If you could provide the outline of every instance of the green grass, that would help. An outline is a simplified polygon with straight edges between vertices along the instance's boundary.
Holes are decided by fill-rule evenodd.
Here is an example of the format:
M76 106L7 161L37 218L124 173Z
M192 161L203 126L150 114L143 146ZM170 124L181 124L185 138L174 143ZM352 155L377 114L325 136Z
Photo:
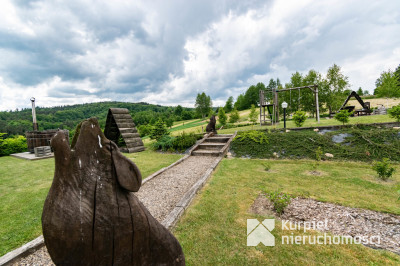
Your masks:
M42 208L53 178L54 172L54 159L47 159L35 161L29 161L8 156L4 157L0 157L0 228L0 256L12 250L41 235L41 218ZM144 178L179 159L182 155L157 153L148 149L140 153L124 154L136 163L141 171Z
M351 117L348 124L362 124L377 123L392 122L396 122L396 119L391 118L387 115L373 115L369 116ZM242 131L262 129L275 128L283 128L283 119L279 124L271 126L272 125L266 126L255 125L253 126L249 126L219 130L218 132L222 134L230 134L236 131ZM314 119L309 119L308 118L303 126L304 127L330 126L333 125L341 125L343 124L334 119L321 118L319 123ZM287 129L296 127L292 119L285 122Z
M181 131L185 131L183 130L187 129L200 126L206 126L208 122L207 120L198 119L198 120L191 121L186 123L182 123L181 125L174 127L173 126L170 130L169 128L169 132Z
M318 200L333 202L344 205L400 214L400 204L397 199L394 187L400 180L398 172L391 181L386 183L378 180L368 164L362 163L322 162L318 168L324 175L318 176L309 175L308 171L312 170L310 161L225 159L220 164L211 179L181 219L174 232L183 247L186 259L188 265L291 265L295 264L306 265L326 264L331 265L381 265L386 264L399 265L400 257L389 252L375 250L359 245L282 245L280 236L289 234L280 230L280 225L278 221L273 233L277 239L275 247L266 247L261 244L256 247L246 247L246 220L252 218L265 219L266 217L248 213L249 208L260 192L280 189L284 192L296 195L307 195ZM270 172L264 171L264 163L271 164ZM297 230L294 235L303 235Z

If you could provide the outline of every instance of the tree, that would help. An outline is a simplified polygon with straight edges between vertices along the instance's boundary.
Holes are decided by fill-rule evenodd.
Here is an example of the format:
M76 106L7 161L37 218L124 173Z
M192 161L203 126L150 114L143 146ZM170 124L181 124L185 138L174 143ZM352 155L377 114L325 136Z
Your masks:
M182 115L183 109L181 105L179 105L175 108L174 113L175 115L179 117Z
M361 87L359 87L358 91L357 89L357 93L359 96L363 96L364 94L364 93Z
M209 112L212 106L212 102L210 96L208 96L203 92L202 94L198 93L196 99L195 105L196 109L196 112L204 119L206 115L208 115Z
M400 122L400 104L396 106L395 106L388 110L389 116L392 118L396 119L397 122Z
M169 128L171 128L173 125L174 120L172 118L168 118L167 120L166 118L166 126Z
M227 121L227 117L225 113L224 108L220 107L218 111L218 119L219 123L223 126L225 126Z
M240 116L238 110L235 108L234 108L231 113L229 120L229 123L236 123L240 118Z
M250 112L249 116L249 120L253 123L256 123L257 121L258 116L256 108L254 104L253 105L252 103Z
M156 139L157 141L162 137L166 135L169 135L169 132L163 121L160 118L154 125L151 130L150 137L152 139Z
M192 112L190 112L185 110L183 111L181 116L182 120L189 120L193 118Z
M344 92L349 86L348 77L343 75L341 69L338 65L334 64L333 66L329 68L327 72L326 79L323 79L319 85L319 89L322 101L325 103L330 113L331 113L335 110L339 109L344 100L346 96Z
M307 118L306 115L307 114L303 111L295 111L297 112L293 115L293 119L297 127L301 127L303 125Z
M376 95L379 97L400 97L400 88L398 84L398 80L395 73L389 69L390 70L382 72L380 76L376 81L375 83L376 87L374 93Z
M349 122L349 118L352 113L352 112L350 113L346 110L341 110L341 111L335 114L334 118L340 122L344 123L343 124L344 126L344 124Z
M400 87L400 65L396 68L395 73L395 74L397 81L397 85L399 89Z
M226 102L226 103L224 107L225 112L228 113L232 111L233 109L233 102L234 100L232 96L230 96Z
M368 90L364 90L363 95L369 95L369 91Z
M244 94L240 94L237 99L234 105L234 109L235 108L238 110L242 110L246 109L246 105L245 101Z

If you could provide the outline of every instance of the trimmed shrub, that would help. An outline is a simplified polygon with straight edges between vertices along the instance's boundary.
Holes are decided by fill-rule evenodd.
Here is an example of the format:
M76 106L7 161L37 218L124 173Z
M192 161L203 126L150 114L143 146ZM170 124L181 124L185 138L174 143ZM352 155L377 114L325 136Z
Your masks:
M173 143L174 137L167 135L163 135L165 136L160 137L157 141L152 144L153 149L157 150L168 151L173 151Z
M150 135L152 128L152 126L150 125L141 125L137 128L138 130L141 138L142 137Z
M183 152L184 151L188 148L194 145L199 138L202 138L202 136L193 134L193 133L189 134L183 133L181 135L174 137L167 135L162 136L159 140L152 144L153 149L158 150L174 152L175 151Z
M349 122L349 119L350 115L354 112L349 112L346 110L341 110L341 111L335 114L334 118L340 122L344 123L343 124L344 126L344 124Z
M224 108L220 107L218 111L218 119L219 123L223 126L225 126L227 122L227 117L225 113Z
M261 144L268 143L268 139L265 133L261 131L247 131L245 132L240 132L234 139L235 141L244 142L248 141L252 141L256 143Z
M3 138L4 133L3 132L0 136L0 156L6 156L14 153L23 152L27 150L27 145L26 138L23 136L18 135L18 136L8 138L4 139Z
M304 123L306 120L307 119L306 114L304 111L296 111L294 115L293 116L293 120L295 124L297 127L301 127Z
M395 106L388 110L388 113L390 117L396 119L397 122L400 122L400 104L396 106Z
M229 123L236 123L240 118L240 116L238 110L235 108L234 108L231 113L229 119Z
M388 158L383 158L382 161L378 161L374 162L372 169L376 171L378 175L381 180L386 181L391 177L395 170L394 168L390 166L390 162Z
M274 206L274 210L280 215L284 213L284 211L288 205L289 205L292 198L291 196L287 194L282 192L277 191L275 192L267 193L268 198L270 199Z

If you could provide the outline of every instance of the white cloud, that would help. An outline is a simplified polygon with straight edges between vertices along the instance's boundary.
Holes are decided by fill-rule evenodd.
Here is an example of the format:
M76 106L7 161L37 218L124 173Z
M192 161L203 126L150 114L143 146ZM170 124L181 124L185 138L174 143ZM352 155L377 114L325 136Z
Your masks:
M307 1L184 1L98 1L95 6L92 1L33 1L20 4L6 0L0 3L0 14L2 21L0 28L0 78L0 110L29 107L29 97L34 96L44 105L68 104L102 100L145 101L158 104L193 106L196 93L204 91L212 96L214 106L223 104L229 96L237 96L249 86L258 82L268 83L270 78L280 78L282 83L288 82L291 74L297 71L303 72L313 69L323 73L334 63L340 65L354 87L372 90L376 79L382 71L397 67L400 62L400 54L398 46L400 42L400 3L396 1Z

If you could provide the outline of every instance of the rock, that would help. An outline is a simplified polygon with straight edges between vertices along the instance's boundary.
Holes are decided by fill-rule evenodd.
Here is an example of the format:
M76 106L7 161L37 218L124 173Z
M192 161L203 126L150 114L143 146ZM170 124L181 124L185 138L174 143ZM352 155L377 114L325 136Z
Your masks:
M105 137L96 119L92 118L79 124L70 149L64 134L55 134L51 141L51 145L54 150L55 160L55 170L54 179L44 205L42 216L42 230L45 243L52 260L58 265L184 265L185 261L182 249L176 238L150 214L146 208L132 192L138 191L142 183L142 179L140 171L134 163L120 153L116 144Z
M332 158L335 156L333 154L329 153L325 153L325 156L328 158Z
M284 131L287 133L291 131L289 130Z
M400 127L393 127L393 129L398 130L400 130Z
M319 130L320 129L316 128L312 131L317 132L319 132Z

